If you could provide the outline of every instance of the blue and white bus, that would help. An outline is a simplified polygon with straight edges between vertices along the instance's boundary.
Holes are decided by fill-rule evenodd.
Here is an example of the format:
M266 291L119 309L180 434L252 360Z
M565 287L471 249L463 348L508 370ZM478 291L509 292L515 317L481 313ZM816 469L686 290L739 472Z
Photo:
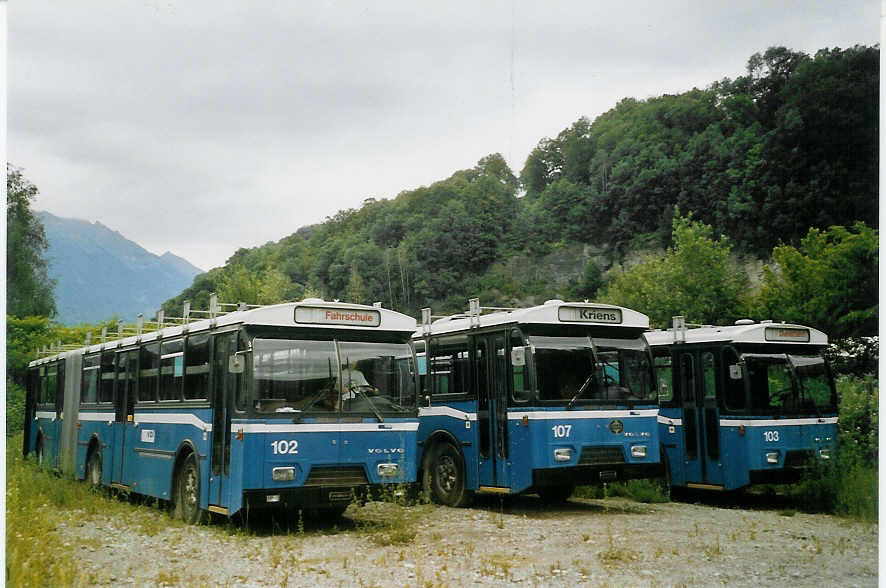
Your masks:
M247 506L321 509L340 515L356 492L380 484L413 483L416 479L416 363L410 339L417 325L412 317L381 308L310 299L219 314L217 303L207 319L190 322L188 310L182 323L160 329L41 358L29 364L24 450L42 462L97 485L109 486L171 502L178 517L194 523L207 511L230 516Z
M661 442L665 452L667 473L672 489L689 488L728 491L759 483L796 481L810 466L836 458L837 446L837 403L834 383L827 363L822 354L827 345L827 336L820 331L800 325L742 320L731 326L705 326L687 329L683 317L675 317L672 330L647 332L646 337L652 349L659 383Z
M421 329L415 334L423 391L419 409L422 483L436 502L453 506L467 505L475 492L497 494L538 493L545 502L566 501L577 485L661 474L656 395L650 352L643 335L649 324L646 316L632 310L614 306L551 300L540 306L482 314L478 299L472 299L470 312L430 322L430 309L425 309Z

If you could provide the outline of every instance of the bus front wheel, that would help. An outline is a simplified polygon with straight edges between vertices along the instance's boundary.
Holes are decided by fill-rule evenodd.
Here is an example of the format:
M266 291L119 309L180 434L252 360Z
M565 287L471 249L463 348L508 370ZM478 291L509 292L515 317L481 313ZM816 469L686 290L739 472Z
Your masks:
M184 461L177 477L177 481L175 495L174 514L186 523L195 524L201 520L202 514L200 507L200 477L196 457L192 452Z
M430 461L428 471L424 472L430 483L430 492L435 501L441 504L454 507L468 506L472 494L465 487L465 472L464 461L457 449L448 443L441 443L435 449Z

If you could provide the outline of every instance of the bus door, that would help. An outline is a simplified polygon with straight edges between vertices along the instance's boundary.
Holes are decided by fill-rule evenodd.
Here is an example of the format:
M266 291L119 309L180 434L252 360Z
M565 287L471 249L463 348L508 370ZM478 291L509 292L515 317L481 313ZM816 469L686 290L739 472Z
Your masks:
M238 484L232 484L231 471L231 446L234 441L231 424L231 413L233 409L234 397L240 384L245 364L245 356L237 354L237 332L219 334L214 337L211 393L212 411L212 439L210 461L209 496L209 504L230 508L233 491L239 498L242 485L242 478L237 477Z
M479 475L478 479L480 487L508 489L510 485L509 446L507 435L507 368L506 339L504 334L475 337L474 354L475 375L478 395Z
M720 449L719 436L719 414L716 397L714 356L710 351L699 354L684 352L679 354L679 371L684 439L684 453L683 466L688 486L722 486L723 474L719 464Z
M136 384L138 361L138 349L117 353L117 358L114 394L115 417L112 447L116 449L112 467L111 483L129 486L129 481L125 473L125 457L127 449L135 447L135 437L137 433L134 426L134 409L136 398Z

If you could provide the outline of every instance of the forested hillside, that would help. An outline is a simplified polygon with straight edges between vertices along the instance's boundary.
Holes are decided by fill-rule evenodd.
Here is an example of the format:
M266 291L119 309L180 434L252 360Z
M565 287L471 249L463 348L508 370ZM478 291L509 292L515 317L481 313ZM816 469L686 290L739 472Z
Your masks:
M729 237L729 255L768 261L776 245L798 246L810 229L866 222L866 228L876 228L878 187L878 47L855 47L848 49L823 49L812 56L776 47L749 58L746 76L714 82L707 88L642 100L627 98L593 121L581 118L554 138L543 138L529 156L518 178L498 153L484 158L474 167L428 186L403 192L392 199L367 199L359 209L341 210L319 225L303 228L275 243L237 251L224 266L197 277L192 286L163 307L176 314L185 298L204 307L212 290L224 300L265 303L314 295L365 303L376 302L413 314L426 305L443 312L463 309L467 296L479 295L487 305L530 304L550 297L591 298L623 269L618 265L671 246L675 212L708 225L716 237ZM740 311L753 314L752 303Z

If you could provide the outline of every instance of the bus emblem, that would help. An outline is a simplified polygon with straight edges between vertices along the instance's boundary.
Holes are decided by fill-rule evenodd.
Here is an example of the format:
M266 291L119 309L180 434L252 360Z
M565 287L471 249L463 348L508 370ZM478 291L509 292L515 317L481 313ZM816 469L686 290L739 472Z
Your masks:
M609 428L612 433L617 435L621 433L624 429L623 423L620 419L616 419L609 422Z

